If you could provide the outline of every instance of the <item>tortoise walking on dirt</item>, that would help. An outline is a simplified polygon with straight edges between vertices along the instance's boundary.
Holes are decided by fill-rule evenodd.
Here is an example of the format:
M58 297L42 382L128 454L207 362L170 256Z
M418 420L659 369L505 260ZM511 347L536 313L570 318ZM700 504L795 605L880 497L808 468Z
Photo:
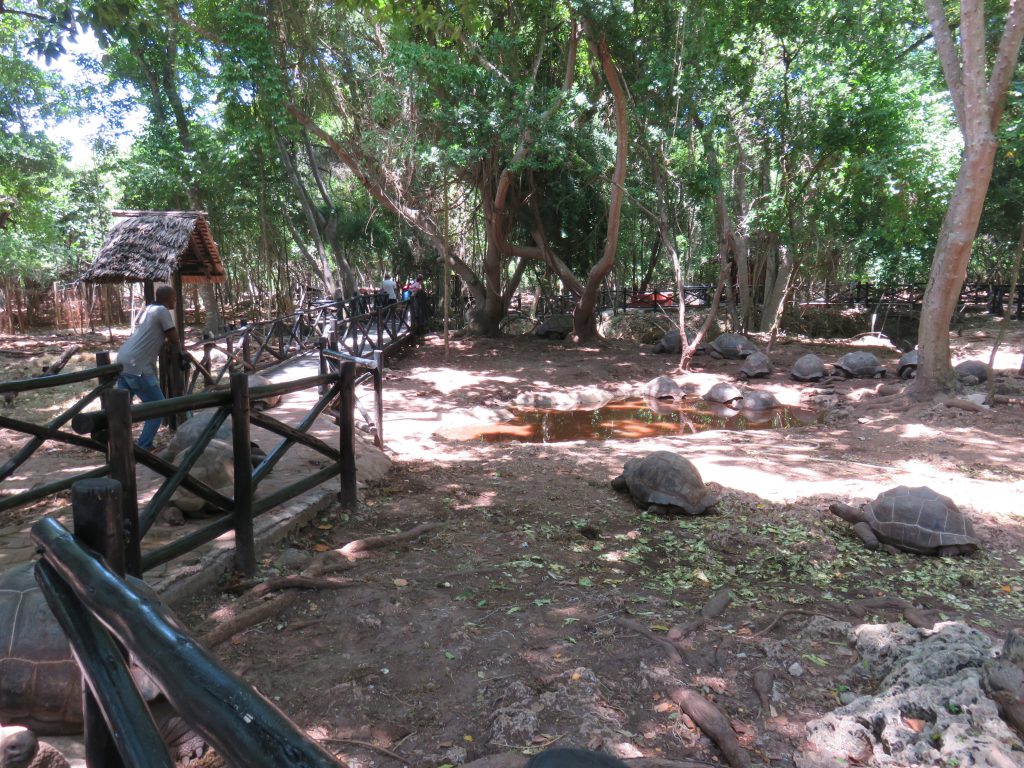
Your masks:
M952 556L971 553L979 549L979 543L970 521L958 508L952 500L926 487L911 488L900 486L881 493L874 501L863 505L858 509L844 503L830 504L830 511L853 525L856 533L870 550L880 548L893 554L901 550L918 554Z
M845 355L833 364L836 374L849 378L877 378L885 375L885 369L879 362L877 358L873 353L865 351L854 351Z
M820 357L812 353L808 353L797 359L791 368L790 373L791 378L798 381L817 381L823 379L826 375L824 364Z
M744 359L759 350L750 340L740 334L728 333L722 333L709 346L709 354L713 357L721 359Z
M670 451L657 451L645 457L630 459L625 463L622 474L611 481L612 488L618 491L628 490L634 501L649 512L657 514L681 513L689 515L700 515L713 507L717 499L711 490L705 486L696 467L688 460Z

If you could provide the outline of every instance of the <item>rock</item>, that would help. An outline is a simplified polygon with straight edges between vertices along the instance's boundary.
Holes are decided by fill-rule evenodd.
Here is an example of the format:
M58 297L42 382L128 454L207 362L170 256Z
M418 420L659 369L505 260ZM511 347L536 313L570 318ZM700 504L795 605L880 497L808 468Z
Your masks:
M233 451L231 444L219 439L213 439L193 466L189 475L229 497L233 495L234 474ZM207 505L205 501L182 487L178 487L167 506L175 507L183 512L186 517L202 517ZM177 465L184 459L186 450L174 456L173 463Z
M312 555L308 552L294 548L289 547L281 552L275 559L274 563L278 568L291 570L304 568L312 559Z
M996 704L984 691L981 684L983 669L993 653L987 636L960 622L939 623L933 630L915 630L903 624L857 626L849 634L868 669L877 676L884 676L875 695L859 695L832 712L808 724L806 747L793 758L797 768L822 768L853 763L883 766L914 765L1019 765L1016 751L1024 746L999 717Z
M175 456L195 444L215 414L216 410L196 411L193 416L180 424L165 449L159 455L166 460L173 461ZM232 437L231 422L229 417L218 429L214 437L230 444Z
M846 705L851 703L857 698L857 694L851 691L844 691L839 694L838 699L842 705Z
M788 666L788 671L791 676L799 678L804 675L804 670L802 666L798 662L794 662Z

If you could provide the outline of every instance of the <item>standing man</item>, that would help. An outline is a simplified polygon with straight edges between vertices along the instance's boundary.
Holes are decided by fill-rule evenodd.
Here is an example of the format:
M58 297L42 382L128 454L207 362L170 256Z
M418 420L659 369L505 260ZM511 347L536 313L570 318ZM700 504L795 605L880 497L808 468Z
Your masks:
M176 295L172 287L164 285L156 289L155 303L145 307L133 335L118 349L117 360L123 369L116 386L139 398L143 402L151 402L164 399L156 373L155 363L164 344L179 345L179 337L171 312L176 306ZM154 438L162 422L162 417L146 420L137 444L141 448L151 451Z
M380 291L387 296L387 303L392 304L396 302L398 298L398 289L396 281L389 275L385 275L380 287Z

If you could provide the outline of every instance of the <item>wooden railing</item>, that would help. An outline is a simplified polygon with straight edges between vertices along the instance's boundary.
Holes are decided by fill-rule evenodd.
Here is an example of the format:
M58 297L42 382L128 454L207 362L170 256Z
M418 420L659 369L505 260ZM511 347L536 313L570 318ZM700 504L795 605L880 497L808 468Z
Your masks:
M11 430L27 438L24 444L0 466L0 487L48 441L71 445L92 450L101 454L105 452L105 444L95 437L88 437L63 429L91 403L111 391L121 370L121 365L111 364L109 353L101 352L96 355L96 367L80 371L0 383L0 395L53 388L96 379L96 386L87 394L46 424L39 424L0 415L0 428ZM0 497L0 513L67 490L78 480L105 475L109 470L109 464L105 464L49 483L43 483L25 492Z
M340 476L339 502L351 507L356 501L353 418L343 419L337 448L308 433L315 420L335 399L341 399L341 413L351 412L354 399L355 363L346 363L337 371L289 382L249 388L247 373L232 373L229 389L221 389L131 406L129 393L111 389L103 394L103 411L77 414L71 423L78 434L91 434L108 456L108 466L92 474L108 474L122 485L123 515L129 540L128 572L137 575L182 555L232 529L235 533L235 567L250 575L255 569L254 517L336 476ZM204 409L213 409L204 429L175 465L132 443L132 423ZM142 553L141 541L178 489L182 487L200 498L219 515L205 525L161 547ZM226 419L231 418L234 482L231 498L189 474ZM289 450L299 443L329 458L331 464L263 497L257 497L260 484ZM296 427L252 408L253 401L316 387L324 387L317 401ZM283 438L280 442L253 468L250 437L251 423ZM140 512L136 486L136 461L165 478ZM18 496L3 501L17 504Z
M32 535L44 558L36 566L36 578L51 609L68 638L86 681L84 696L85 757L88 768L172 768L173 762L128 668L128 656L136 659L152 678L179 716L214 749L226 765L269 768L287 765L314 768L335 768L341 764L244 680L228 671L155 600L122 578L126 570L120 516L122 489L116 481L105 479L79 483L71 489L75 536L48 517L33 525Z

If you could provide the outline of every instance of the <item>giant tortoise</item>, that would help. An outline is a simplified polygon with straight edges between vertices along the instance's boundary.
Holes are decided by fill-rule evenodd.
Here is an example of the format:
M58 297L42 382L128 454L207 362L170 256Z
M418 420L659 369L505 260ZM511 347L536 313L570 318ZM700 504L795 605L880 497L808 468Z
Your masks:
M630 459L625 463L622 474L611 481L612 488L619 491L627 490L635 502L649 512L658 514L679 513L697 515L707 511L718 501L712 491L705 486L696 467L688 460L670 451L656 451L643 458Z
M538 337L550 339L563 340L573 331L574 326L573 316L568 314L562 314L560 315L552 315L544 318L537 326L534 331L534 335Z
M34 579L32 562L11 568L0 574L0 723L22 725L38 734L59 734L82 733L82 676L63 631L47 605L44 595ZM153 680L139 667L132 665L131 671L141 694L149 701L151 712L164 740L175 759L187 764L206 750L204 741L189 728L160 693ZM138 579L132 579L133 586L155 596L151 589Z
M703 399L708 402L732 406L743 397L743 393L734 385L728 382L719 382L714 385L703 395Z
M989 375L989 366L984 362L977 360L967 360L957 364L954 368L954 372L958 380L964 385L971 386L986 382Z
M757 347L743 335L731 333L722 333L709 346L709 353L712 357L730 359L743 359L757 351Z
M654 346L652 351L657 354L667 353L672 354L681 354L682 350L681 341L681 335L678 328L673 328L666 332L658 342ZM695 336L691 331L687 330L686 335L688 344L692 344ZM695 350L695 354L701 354L705 352L705 347L701 345Z
M873 353L866 351L856 351L845 354L840 360L833 364L837 374L849 378L873 378L885 375L885 370Z
M741 403L742 407L745 411L760 411L769 410L781 407L781 404L775 396L771 392L746 388L742 392L742 399Z
M801 381L815 381L823 379L826 375L824 364L820 357L812 353L807 353L796 360L790 370L790 375L794 380Z
M831 512L854 525L854 530L869 549L881 548L891 554L900 550L920 554L946 556L968 554L977 550L979 543L969 519L960 511L952 500L926 487L899 486L881 493L874 501L864 504L858 509L844 503L833 503L830 507Z
M740 377L744 379L755 378L762 378L770 376L773 370L773 367L769 356L763 352L757 351L747 356L739 372Z
M918 350L914 349L903 354L900 358L898 365L898 374L901 379L911 379L915 378L917 368L919 364L919 354Z

